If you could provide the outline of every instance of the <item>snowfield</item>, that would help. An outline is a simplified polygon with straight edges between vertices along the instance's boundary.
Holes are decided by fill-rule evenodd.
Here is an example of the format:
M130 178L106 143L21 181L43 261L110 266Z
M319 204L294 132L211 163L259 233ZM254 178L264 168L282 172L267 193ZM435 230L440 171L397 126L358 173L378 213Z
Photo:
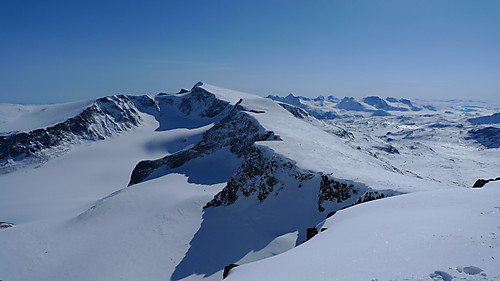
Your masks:
M413 193L369 202L340 211L320 226L327 229L309 241L281 255L238 267L231 271L227 280L429 280L500 280L500 214L500 182L487 184L484 189L454 189Z
M444 103L422 104L401 99L370 97L363 100L328 98L307 99L292 96L270 99L217 87L199 82L190 92L175 95L137 96L116 96L59 105L0 105L0 280L222 280L224 268L231 263L241 265L229 271L229 280L500 280L500 181L491 181L482 188L470 188L478 178L493 179L499 176L500 147L495 147L498 105ZM320 232L310 239L311 229Z
M28 131L56 124L76 115L80 113L93 102L91 100L82 101L62 104L40 105L28 105L6 104L0 104L0 133L18 131Z

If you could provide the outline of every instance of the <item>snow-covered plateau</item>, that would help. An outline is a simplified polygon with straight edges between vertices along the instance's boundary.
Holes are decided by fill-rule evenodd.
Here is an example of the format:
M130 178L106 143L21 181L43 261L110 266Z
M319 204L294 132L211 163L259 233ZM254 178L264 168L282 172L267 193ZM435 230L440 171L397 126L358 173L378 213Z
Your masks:
M372 96L361 99L328 97L271 96L267 98L217 87L199 82L192 89L174 94L134 96L120 95L57 105L0 105L0 280L223 280L317 280L500 280L500 105L491 103L468 101L420 101Z

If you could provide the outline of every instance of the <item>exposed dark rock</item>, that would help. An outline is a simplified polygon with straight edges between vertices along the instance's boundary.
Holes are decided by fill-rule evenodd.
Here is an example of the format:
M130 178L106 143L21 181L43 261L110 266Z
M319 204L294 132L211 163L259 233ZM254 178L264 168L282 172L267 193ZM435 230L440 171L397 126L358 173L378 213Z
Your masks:
M327 176L323 175L321 178L320 188L320 192L318 196L318 211L322 212L326 209L321 205L325 201L333 201L337 203L340 203L349 199L353 195L358 195L358 190L352 184L348 184L337 181L338 180L331 179Z
M380 199L387 197L387 195L383 192L385 191L368 191L359 198L358 197L357 201L354 203L357 204L363 203L375 200ZM389 191L394 194L389 194L391 195L395 195L400 193L396 193L393 191Z
M230 264L224 267L223 275L223 279L227 278L228 275L231 269L240 265L236 264Z
M219 150L225 147L229 147L231 152L238 157L242 157L250 154L254 152L253 144L257 141L264 141L281 140L271 131L267 131L258 123L256 119L246 112L238 103L232 106L215 98L215 96L203 89L195 87L191 92L190 96L183 99L180 106L183 108L185 114L190 114L194 112L203 117L213 117L219 114L225 114L227 115L223 118L210 129L204 133L201 141L192 148L157 160L152 160L142 161L134 168L129 185L132 185L144 181L158 168L163 167L168 173L168 170L179 167L196 158L202 157ZM230 192L226 195L233 198ZM198 102L193 102L192 98ZM200 106L201 103L206 107Z
M231 106L229 103L216 98L215 95L200 87L196 86L191 90L191 94L183 98L179 106L179 110L185 114L188 115L195 113L197 115L201 117L208 117L208 118L216 116L221 113L227 108Z
M277 103L281 106L288 111L294 116L297 118L302 119L311 116L307 111L298 107L294 106L284 103Z
M13 227L14 225L13 223L1 222L0 220L0 229L3 229Z
M328 230L328 228L321 228L320 231L321 232Z
M176 95L185 94L183 93L188 93L189 91L189 90L182 88L180 90Z
M498 177L494 179L479 179L474 183L473 188L480 188L485 186L488 182L495 181L500 181L500 177Z
M489 182L488 180L480 179L479 179L474 183L473 188L479 188L484 187L484 185L488 182Z
M257 114L264 113L265 113L265 111L253 110L254 109L250 110L249 111L249 112L254 113L259 113Z
M261 203L273 192L278 193L278 191L284 189L286 185L284 179L288 179L287 183L295 180L297 188L301 188L301 183L314 179L315 175L309 172L299 169L292 161L274 153L268 149L260 147L252 147L252 151L246 156L245 160L235 175L230 178L225 188L214 197L214 199L207 203L204 208L215 206L228 205L234 204L240 196L248 197L254 194ZM280 175L279 179L276 175Z
M384 146L373 146L373 148L384 151L391 154L399 154L399 152L394 146L390 145L386 145Z
M318 234L318 229L315 227L311 227L313 228L307 228L306 233L306 241L310 240L311 239L316 235Z

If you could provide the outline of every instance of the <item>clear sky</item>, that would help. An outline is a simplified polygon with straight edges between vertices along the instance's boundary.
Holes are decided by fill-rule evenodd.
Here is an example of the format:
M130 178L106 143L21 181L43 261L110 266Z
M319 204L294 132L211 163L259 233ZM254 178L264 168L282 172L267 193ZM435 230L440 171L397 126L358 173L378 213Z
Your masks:
M262 95L272 94L285 95L289 93L308 96L326 95L359 97L369 95L429 98L500 100L500 0L342 0L307 1L289 0L236 0L84 1L0 0L0 102L25 103L63 102L115 94L154 94L160 92L177 92L181 87L190 88L198 81Z

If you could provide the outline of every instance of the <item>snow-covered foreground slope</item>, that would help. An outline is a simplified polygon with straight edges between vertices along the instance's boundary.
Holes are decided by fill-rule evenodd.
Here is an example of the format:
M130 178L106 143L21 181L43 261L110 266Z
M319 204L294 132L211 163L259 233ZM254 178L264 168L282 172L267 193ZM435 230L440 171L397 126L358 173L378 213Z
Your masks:
M435 137L420 145L411 142L416 148L402 148L402 143L396 143L401 154L391 153L390 142L376 135L387 127L379 127L374 131L351 130L349 123L335 124L316 119L301 109L257 96L198 83L192 90L175 95L137 96L114 96L97 99L68 119L46 120L1 136L0 156L4 157L4 174L0 174L0 222L6 222L0 229L0 280L220 280L225 266L233 263L245 264L281 254L303 243L310 229L335 214L325 225L332 224L345 213L364 208L365 204L334 214L341 209L372 200L407 193L418 193L395 198L416 198L413 207L423 203L428 196L430 209L439 196L449 195L453 203L463 194L484 194L482 190L466 190L478 177L495 178L497 169L489 164L498 158L499 149L480 150L461 137L464 146L451 142L458 157L450 157L450 149L436 152ZM383 199L365 206L381 206L358 218L373 223L390 213L394 201ZM399 107L418 112L411 103L385 104L374 98L366 100L373 106L403 112ZM289 253L308 247L337 227L331 226L328 230ZM359 241L346 239L344 251L356 252ZM370 235L370 230L360 228L352 237ZM420 214L416 210L408 218L416 221ZM37 165L20 165L31 158ZM476 155L470 163L465 155ZM395 231L393 239L403 239ZM459 174L463 180L453 180ZM61 116L70 111L61 110ZM428 152L433 140L432 153Z
M0 255L0 280L167 280L187 250L191 238L201 223L202 207L223 187L224 182L237 167L228 167L226 171L218 169L218 177L205 177L204 173L215 172L207 163L193 163L186 175L174 174L126 189L132 169L138 161L147 158L154 158L183 149L208 128L178 129L157 131L159 124L153 117L143 114L141 127L100 142L87 142L76 147L70 152L33 169L23 169L0 176L0 220L15 223L14 227L3 229L0 233L2 248ZM232 156L222 153L214 158L229 160ZM210 185L191 183L200 180L211 180ZM171 125L182 125L182 121L171 119Z
M281 255L238 267L231 271L227 280L249 281L258 280L431 280L500 280L500 183L488 183L483 189L443 190L409 194L369 202L340 211L326 221L321 227L328 228L306 243Z

